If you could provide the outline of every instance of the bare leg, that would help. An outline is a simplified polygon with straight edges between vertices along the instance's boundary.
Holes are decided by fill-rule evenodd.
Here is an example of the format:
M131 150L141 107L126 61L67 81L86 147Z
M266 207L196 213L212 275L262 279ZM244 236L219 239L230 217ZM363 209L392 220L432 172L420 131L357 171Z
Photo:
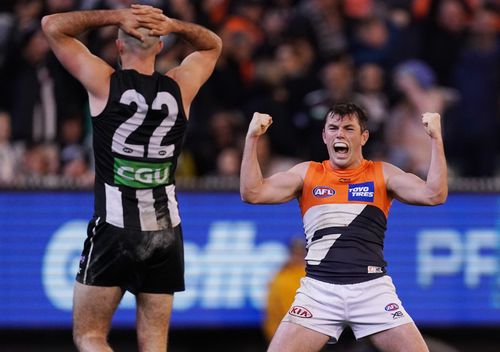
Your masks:
M429 352L425 342L422 336L414 323L409 323L371 335L369 338L378 350L385 352Z
M79 351L84 352L108 352L112 350L107 341L107 337L110 329L112 317L124 293L119 287L101 287L84 285L76 282L74 289L73 308L73 339Z
M137 296L137 330L139 351L144 352L165 352L167 348L168 331L173 301L173 295L169 294L159 294L139 293Z
M272 340L268 349L268 352L315 352L320 351L323 346L328 342L329 338L330 337L321 333L307 328L300 325L288 322L281 322Z

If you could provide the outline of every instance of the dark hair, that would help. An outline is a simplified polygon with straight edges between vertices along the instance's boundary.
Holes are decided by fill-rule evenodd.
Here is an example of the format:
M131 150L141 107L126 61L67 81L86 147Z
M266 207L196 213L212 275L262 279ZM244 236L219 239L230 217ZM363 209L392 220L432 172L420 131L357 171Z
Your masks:
M351 115L356 117L361 128L361 132L367 130L367 119L368 121L367 115L364 109L357 105L353 103L338 103L331 107L325 116L324 121L326 125L327 118L335 115L339 116L342 120L345 116L351 116Z

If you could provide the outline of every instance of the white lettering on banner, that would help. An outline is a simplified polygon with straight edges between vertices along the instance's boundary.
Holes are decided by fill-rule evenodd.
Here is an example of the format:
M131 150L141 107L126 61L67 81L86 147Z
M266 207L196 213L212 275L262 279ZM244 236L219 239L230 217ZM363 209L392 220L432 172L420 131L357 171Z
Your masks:
M359 197L373 197L373 192L352 192L352 196Z
M262 307L267 284L271 275L286 257L286 250L284 245L278 242L266 242L257 247L254 244L256 232L255 225L251 222L230 222L220 221L212 224L209 233L209 240L202 255L195 253L190 253L194 246L186 247L186 268L192 268L186 272L187 287L185 292L176 295L177 309L186 309L193 305L190 298L183 302L183 296L193 290L199 290L200 304L203 308L237 308L245 306L245 300L247 296L254 307L258 308Z
M186 292L176 293L174 310L186 310L198 305L206 309L225 308L243 308L247 301L256 309L263 308L267 285L272 275L284 261L287 255L286 245L276 241L268 241L255 245L256 228L254 223L246 221L218 221L212 223L209 229L207 245L203 248L190 241L185 241L185 262ZM73 285L88 221L76 220L65 223L54 234L48 244L43 262L42 281L46 295L55 307L62 310L71 310ZM135 308L134 296L127 292L119 306L129 310Z
M373 197L374 192L369 190L371 189L367 186L357 186L359 187L354 187L349 190L350 191L352 196L357 197Z
M463 272L464 276L464 282L468 288L473 288L479 285L482 276L493 276L498 272L499 266L497 255L484 253L487 250L497 252L500 248L500 236L495 230L485 229L476 229L467 231L463 237L458 231L451 229L447 230L430 230L422 231L417 234L417 240L418 282L420 286L425 287L431 286L435 277L440 276L450 276Z
M82 241L86 232L87 222L82 220L74 220L63 224L54 234L49 242L43 259L42 274L42 283L46 294L54 306L62 310L71 310L72 306L72 298L75 276L79 266L79 261L83 243Z

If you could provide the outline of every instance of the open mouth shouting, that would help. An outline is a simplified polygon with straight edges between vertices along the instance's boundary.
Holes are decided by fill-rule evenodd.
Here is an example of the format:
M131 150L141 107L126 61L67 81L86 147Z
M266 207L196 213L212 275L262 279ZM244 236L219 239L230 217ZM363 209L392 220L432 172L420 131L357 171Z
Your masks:
M347 154L349 150L349 146L344 142L335 142L333 145L334 152L337 154L341 155L345 155Z

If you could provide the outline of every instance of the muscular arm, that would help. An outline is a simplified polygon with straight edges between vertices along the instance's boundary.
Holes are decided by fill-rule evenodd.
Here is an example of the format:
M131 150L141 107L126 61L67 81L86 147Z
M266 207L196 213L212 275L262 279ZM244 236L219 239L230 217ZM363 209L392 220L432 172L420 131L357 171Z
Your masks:
M90 52L87 48L77 37L90 29L111 25L118 25L126 32L140 39L141 35L137 30L139 26L138 17L132 14L132 9L123 9L119 10L104 10L68 12L55 14L43 17L42 22L42 28L54 53L58 59L71 74L81 82L88 92L92 106L101 106L106 103L109 92L109 83L110 77L114 70L104 61ZM140 18L149 18L160 15L162 11L148 6L147 13Z
M179 85L182 93L183 105L187 115L189 114L189 108L192 101L201 87L211 75L214 69L222 48L222 41L215 33L201 26L163 16L163 20L159 23L144 23L152 28L151 35L166 35L170 33L175 33L183 38L193 47L195 51L186 57L180 65L167 72L167 75L173 78ZM143 5L132 5L135 14L141 14L143 10Z
M107 98L109 87L109 78L113 70L110 66L97 56L93 55L77 37L90 29L108 25L116 25L120 23L120 10L108 11L104 10L98 11L82 11L62 13L45 16L42 20L42 27L52 49L58 59L71 74L80 81L87 90L90 96L99 99Z
M447 177L447 165L444 150L443 141L441 135L440 118L439 114L426 113L423 117L423 122L427 132L431 140L431 160L429 170L425 181L413 174L404 172L398 168L388 163L384 163L383 168L388 192L395 198L405 203L419 205L436 205L444 203L447 197L448 192Z
M303 184L303 178L307 169L308 163L301 163L284 172L277 173L268 178L263 178L257 156L257 147L259 138L267 129L271 123L271 117L268 115L255 113L248 131L245 143L240 175L240 193L243 201L254 204L270 204L283 203L291 200L296 197L302 188Z

